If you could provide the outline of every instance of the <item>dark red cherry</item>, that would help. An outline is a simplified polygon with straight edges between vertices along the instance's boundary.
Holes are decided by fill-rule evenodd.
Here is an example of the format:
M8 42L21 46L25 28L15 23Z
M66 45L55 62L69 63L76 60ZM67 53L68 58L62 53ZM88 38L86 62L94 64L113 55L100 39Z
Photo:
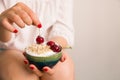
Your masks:
M52 46L56 44L54 43L56 42L51 41L47 42L48 47L49 46Z
M37 44L40 44L44 42L44 38L40 36L37 36L36 40Z
M50 48L55 52L60 52L62 49L62 47L58 45L54 44L56 45L51 46Z

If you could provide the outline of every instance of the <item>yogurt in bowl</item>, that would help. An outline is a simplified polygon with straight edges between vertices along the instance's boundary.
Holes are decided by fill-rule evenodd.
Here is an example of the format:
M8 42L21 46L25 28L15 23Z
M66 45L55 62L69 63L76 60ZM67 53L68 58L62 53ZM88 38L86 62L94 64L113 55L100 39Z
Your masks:
M25 56L28 60L30 64L34 64L39 70L43 70L41 69L45 66L51 67L52 68L60 59L62 55L61 49L62 50L61 46L58 45L51 41L50 41L45 44L36 44L38 43L32 44L30 45L25 48L25 54L26 52ZM53 43L55 44L50 44Z

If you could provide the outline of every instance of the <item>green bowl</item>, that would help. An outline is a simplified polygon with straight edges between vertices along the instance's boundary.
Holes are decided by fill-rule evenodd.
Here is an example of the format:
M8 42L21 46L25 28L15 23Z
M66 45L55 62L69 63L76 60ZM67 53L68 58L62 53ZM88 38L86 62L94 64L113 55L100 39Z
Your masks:
M44 66L47 66L51 68L59 61L62 55L62 52L58 52L60 53L57 53L53 55L47 57L43 57L31 56L31 55L26 53L25 55L28 60L30 64L34 64L39 70L42 70Z

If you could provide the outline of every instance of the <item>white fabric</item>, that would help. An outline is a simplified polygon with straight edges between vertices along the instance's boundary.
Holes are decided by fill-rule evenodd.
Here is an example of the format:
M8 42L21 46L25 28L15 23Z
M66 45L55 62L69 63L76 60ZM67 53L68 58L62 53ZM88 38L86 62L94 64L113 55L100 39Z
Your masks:
M63 36L68 41L69 45L71 45L72 47L74 40L74 30L72 22L72 13L73 4L72 0L0 0L0 13L16 4L18 2L22 2L26 4L28 6L36 13L39 18L39 19L41 22L43 27L40 30L41 35L46 39L44 40L48 40L52 37L57 36ZM24 48L28 45L32 43L35 43L35 39L36 37L39 33L39 29L34 26L27 26L26 24L26 27L21 29L21 28L14 24L13 26L17 28L20 31L16 34L13 33L12 36L11 40L5 43L1 42L0 43L0 48L2 48L11 49L9 48L15 49L15 48L20 50L24 50Z

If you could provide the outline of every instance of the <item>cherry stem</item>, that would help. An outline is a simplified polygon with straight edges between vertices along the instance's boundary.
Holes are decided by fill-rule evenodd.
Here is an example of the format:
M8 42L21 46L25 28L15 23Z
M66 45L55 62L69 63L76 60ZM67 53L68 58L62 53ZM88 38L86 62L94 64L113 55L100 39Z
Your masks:
M62 47L62 49L72 49L72 47L70 46L65 46L67 47Z
M40 28L39 30L39 37L40 35Z

